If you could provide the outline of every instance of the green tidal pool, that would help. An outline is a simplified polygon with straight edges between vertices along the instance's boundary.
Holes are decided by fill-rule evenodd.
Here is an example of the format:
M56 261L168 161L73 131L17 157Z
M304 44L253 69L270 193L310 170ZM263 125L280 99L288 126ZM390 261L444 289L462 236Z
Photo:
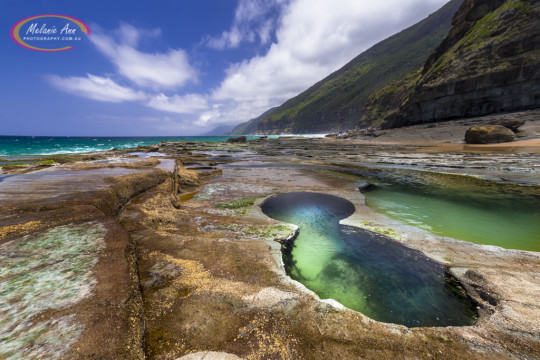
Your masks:
M261 206L262 211L268 216L281 221L298 225L300 230L296 239L288 243L283 252L283 259L287 273L323 298L334 299L346 306L379 321L401 324L408 326L459 326L472 325L477 317L474 304L461 287L455 278L448 274L444 266L428 258L418 251L406 247L387 237L361 229L338 224L340 220L349 216L355 211L353 204L342 198L320 193L299 192L278 195L267 199Z
M479 244L493 245L509 249L516 249L540 252L540 200L537 196L518 194L494 192L478 192L466 190L455 191L443 188L418 184L380 182L362 191L366 198L366 204L375 210L407 224L421 228L436 234L446 236Z

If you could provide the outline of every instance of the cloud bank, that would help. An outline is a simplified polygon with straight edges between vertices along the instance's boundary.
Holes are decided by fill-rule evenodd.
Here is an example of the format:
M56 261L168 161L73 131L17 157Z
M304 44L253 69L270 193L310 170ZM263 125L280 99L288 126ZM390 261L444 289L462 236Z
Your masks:
M109 78L101 77L87 73L87 77L62 77L54 75L47 76L47 79L53 86L63 91L95 100L109 102L117 103L129 101L141 101L146 99L147 95L140 91L136 91L128 87L120 86Z
M220 115L233 123L235 119L245 121L259 115L268 108L279 105L288 99L298 94L345 64L363 51L380 41L419 21L442 6L447 0L396 0L377 1L339 0L295 0L283 6L281 20L276 31L276 40L264 55L257 56L239 63L230 65L220 86L212 92L212 99L220 101L228 101L229 111Z
M235 11L233 23L230 29L222 32L221 36L215 37L207 37L204 41L209 47L220 50L227 48L237 48L243 42L254 43L258 39L261 45L267 44L270 40L271 34L275 27L279 16L285 5L290 2L287 0L240 0Z
M141 31L128 24L123 24L114 32L117 36L113 37L106 35L102 32L98 32L89 38L99 51L107 57L116 67L120 75L143 87L149 87L155 89L173 89L181 87L189 81L197 81L197 72L189 63L186 53L181 49L171 49L165 53L144 53L136 49L140 36L147 36L154 37L160 34L160 30L146 31Z
M188 52L183 49L169 49L164 52L144 52L137 48L142 38L157 38L162 34L160 29L142 30L125 23L108 35L98 27L90 38L96 49L114 65L117 73L106 77L88 74L84 77L60 77L54 75L47 77L50 84L62 90L77 91L79 95L94 100L120 103L134 101L160 112L175 114L175 120L167 120L171 127L204 131L221 123L233 124L246 121L298 94L331 73L374 44L421 20L442 6L448 0L390 0L380 1L346 0L239 0L231 26L220 34L208 35L195 42L215 53L230 51L243 47L256 50L257 55L227 65L220 75L222 79L215 88L202 90L198 93L180 91L188 83L197 84L205 69L198 69L191 64Z

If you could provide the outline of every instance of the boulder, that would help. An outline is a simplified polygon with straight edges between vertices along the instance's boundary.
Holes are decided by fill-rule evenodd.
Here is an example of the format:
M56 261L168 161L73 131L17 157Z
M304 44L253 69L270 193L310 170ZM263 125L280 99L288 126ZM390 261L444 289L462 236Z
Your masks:
M517 119L501 119L489 123L489 125L499 125L507 128L513 131L513 132L517 132L517 129L525 123L525 120Z
M239 136L241 137L231 138L226 141L228 143L235 143L246 142L247 139L246 136Z
M465 142L468 144L486 144L493 143L510 142L514 140L515 136L513 131L503 126L499 125L485 125L483 126L474 126L470 128L466 131L465 138Z

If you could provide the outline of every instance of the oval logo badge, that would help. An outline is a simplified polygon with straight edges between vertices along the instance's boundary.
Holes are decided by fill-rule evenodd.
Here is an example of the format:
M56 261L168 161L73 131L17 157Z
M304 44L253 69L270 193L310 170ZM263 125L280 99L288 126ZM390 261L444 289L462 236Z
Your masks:
M46 14L28 17L19 21L12 26L10 33L12 40L19 45L25 48L32 50L46 52L55 52L73 49L75 44L82 40L83 36L92 34L89 26L80 20L70 16L54 14Z

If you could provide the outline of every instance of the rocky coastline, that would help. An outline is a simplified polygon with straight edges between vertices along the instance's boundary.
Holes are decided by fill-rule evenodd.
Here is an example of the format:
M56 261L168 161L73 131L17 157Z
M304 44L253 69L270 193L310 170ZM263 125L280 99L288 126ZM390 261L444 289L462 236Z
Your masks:
M450 191L477 187L516 191L540 200L540 133L534 116L523 126L525 137L509 144L463 145L464 130L474 119L455 124L460 130L428 125L388 131L375 138L281 138L222 143L162 143L150 147L57 158L53 164L6 169L0 178L0 298L0 358L123 359L340 359L422 358L449 359L534 359L540 351L540 253L475 244L439 236L379 214L366 205L358 180L348 175L401 176L446 187ZM291 238L298 229L266 217L257 205L273 194L295 191L314 191L343 197L355 204L356 212L342 223L390 235L395 240L445 265L476 303L480 319L471 327L411 327L374 321L331 300L320 300L318 296L286 275L281 262L281 242ZM149 159L135 156L132 151L160 153ZM33 287L23 286L34 277L41 280ZM84 247L75 240L85 237Z

